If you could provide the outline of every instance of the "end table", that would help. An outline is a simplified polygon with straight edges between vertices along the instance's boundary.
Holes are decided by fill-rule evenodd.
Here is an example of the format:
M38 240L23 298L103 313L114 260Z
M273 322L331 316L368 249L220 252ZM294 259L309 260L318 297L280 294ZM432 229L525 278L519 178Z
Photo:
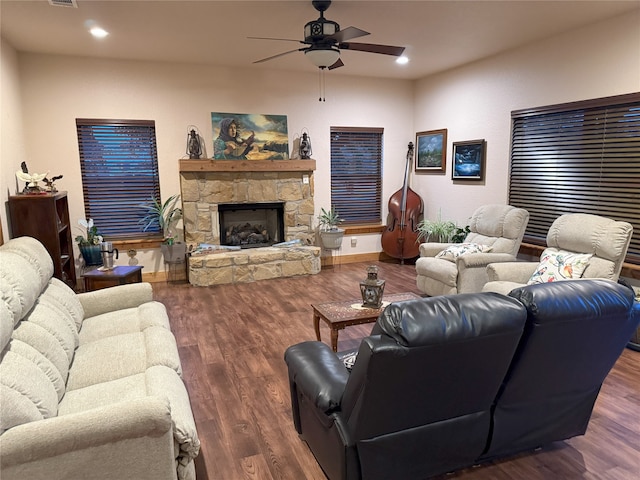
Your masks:
M81 277L84 279L84 287L86 292L93 291L113 286L134 283L140 283L142 279L141 271L144 266L117 266L109 270L103 270L99 268L84 272Z

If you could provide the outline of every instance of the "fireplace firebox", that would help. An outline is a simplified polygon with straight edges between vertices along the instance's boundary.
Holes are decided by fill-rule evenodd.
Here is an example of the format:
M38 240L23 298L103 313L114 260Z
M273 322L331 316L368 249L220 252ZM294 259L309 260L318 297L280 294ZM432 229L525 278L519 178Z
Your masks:
M273 202L271 203L234 203L218 204L218 208L220 228L220 245L236 246L242 248L253 248L269 246L284 241L284 202Z

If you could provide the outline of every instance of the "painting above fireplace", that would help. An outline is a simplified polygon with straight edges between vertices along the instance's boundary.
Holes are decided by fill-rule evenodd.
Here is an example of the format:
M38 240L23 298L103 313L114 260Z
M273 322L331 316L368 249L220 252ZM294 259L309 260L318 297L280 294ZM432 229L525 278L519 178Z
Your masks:
M288 149L288 138L287 119L286 115L266 115L256 114L222 113L212 112L211 117L214 141L213 158L219 160L288 160L289 156Z

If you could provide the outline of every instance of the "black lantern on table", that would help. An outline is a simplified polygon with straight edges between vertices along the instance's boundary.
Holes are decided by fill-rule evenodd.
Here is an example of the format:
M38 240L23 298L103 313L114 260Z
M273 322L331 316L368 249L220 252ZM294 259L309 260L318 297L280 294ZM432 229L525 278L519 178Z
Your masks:
M382 301L385 284L385 280L378 280L378 268L374 265L367 267L367 278L360 282L360 286L363 302L362 307L379 309L382 305Z

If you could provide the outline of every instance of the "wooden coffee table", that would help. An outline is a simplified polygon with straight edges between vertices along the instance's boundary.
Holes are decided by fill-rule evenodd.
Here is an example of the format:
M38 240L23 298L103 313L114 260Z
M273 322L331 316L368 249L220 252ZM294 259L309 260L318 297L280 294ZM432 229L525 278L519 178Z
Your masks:
M338 302L330 302L318 304L311 304L313 311L313 319L316 336L318 341L321 341L320 328L319 323L321 319L330 327L331 335L331 346L333 351L337 351L338 331L348 326L370 323L375 322L380 314L389 303L418 299L422 297L410 292L397 294L387 295L383 296L383 304L381 308L377 309L362 307L362 299L356 299Z

